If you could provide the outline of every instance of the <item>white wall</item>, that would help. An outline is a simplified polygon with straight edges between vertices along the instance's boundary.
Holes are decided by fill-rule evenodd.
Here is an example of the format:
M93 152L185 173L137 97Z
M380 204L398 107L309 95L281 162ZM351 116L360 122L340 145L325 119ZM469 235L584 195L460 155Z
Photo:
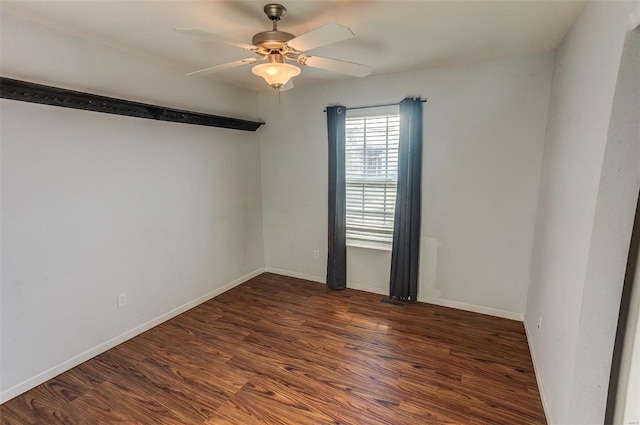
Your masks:
M10 398L139 332L242 281L264 267L258 133L147 120L12 101L0 100L2 258L0 368L2 399ZM257 117L257 96L250 92L205 81L187 80L163 66L26 22L4 14L2 18L2 75L10 77L147 102L233 116ZM126 291L129 305L118 310L115 295Z
M629 14L637 2L588 2L556 53L542 174L530 284L525 320L543 399L550 423L594 424L603 422L607 388L621 290L640 176L638 138L629 137L629 117L623 117L624 131L612 138L610 120L623 43L629 24ZM536 329L540 316L542 320L541 330ZM630 81L637 83L637 74Z
M260 133L265 245L265 264L269 268L323 281L326 273L327 226L327 151L325 106L335 104L356 106L396 102L409 95L420 95L429 99L424 108L423 239L419 299L443 303L452 302L465 307L517 318L524 313L529 273L539 179L552 69L552 54L544 54L508 60L495 60L474 64L355 79L337 83L297 88L283 93L280 106L275 93L265 92L259 96L260 115L267 123ZM387 292L389 253L349 248L349 285L375 292ZM322 251L319 259L312 258L315 249Z

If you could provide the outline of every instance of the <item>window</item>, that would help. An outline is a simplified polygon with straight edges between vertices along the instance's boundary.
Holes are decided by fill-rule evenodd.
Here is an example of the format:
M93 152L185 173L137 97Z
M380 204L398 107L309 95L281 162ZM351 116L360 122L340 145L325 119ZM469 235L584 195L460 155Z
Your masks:
M361 245L384 248L389 248L392 243L397 182L399 131L399 118L398 107L392 108L374 108L362 110L348 111L346 119L346 227L347 243L351 245Z

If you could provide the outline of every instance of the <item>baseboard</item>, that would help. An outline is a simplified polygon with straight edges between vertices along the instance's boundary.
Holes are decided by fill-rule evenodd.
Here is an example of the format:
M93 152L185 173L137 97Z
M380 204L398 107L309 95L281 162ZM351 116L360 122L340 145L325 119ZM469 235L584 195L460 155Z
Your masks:
M326 283L325 277L306 274L277 268L265 267L256 270L189 302L140 325L88 350L75 356L70 359L16 385L0 393L0 404L5 402L106 351L172 318L265 272L272 273L322 283ZM425 298L418 301L469 311L515 320L523 321L524 317L521 313L509 312L491 308L436 298ZM350 283L347 288L385 295L386 293L375 287ZM538 379L538 384L545 413L548 412L541 383ZM533 348L529 344L535 370L536 364ZM528 333L525 321L525 329Z
M180 314L257 276L263 273L266 269L260 268L210 292L140 325L88 350L75 356L70 359L18 384L0 393L0 404L5 402L90 359L136 336Z
M384 296L388 296L388 289L384 289L384 290L374 286L371 286L363 284L348 282L347 283L347 288L357 290L363 291L371 293L383 295Z
M496 309L484 306L475 305L461 302L448 300L440 298L424 297L426 298L418 297L418 301L437 305L447 307L493 316L518 321L524 321L524 315L520 313Z
M454 301L438 298L425 297L425 298L419 297L418 301L467 311L479 313L512 320L523 321L524 317L522 313L508 311ZM276 274L313 281L322 283L326 283L326 278L287 270L274 268L270 267L266 267L264 271ZM347 282L347 288L383 295L388 295L387 291L376 287L362 284Z
M548 404L546 399L544 390L543 385L540 379L539 368L536 359L535 351L533 346L531 343L530 332L526 320L523 320L525 331L527 337L527 341L532 360L535 375L544 412L547 423L551 423L550 420Z
M281 275L296 278L312 281L325 284L326 282L326 277L320 276L311 275L288 270L280 269L269 267L265 267L264 271L267 272Z

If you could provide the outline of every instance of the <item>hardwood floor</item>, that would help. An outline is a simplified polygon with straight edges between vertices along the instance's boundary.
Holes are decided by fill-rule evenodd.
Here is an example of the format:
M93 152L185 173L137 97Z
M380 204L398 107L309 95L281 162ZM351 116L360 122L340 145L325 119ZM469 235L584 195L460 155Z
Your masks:
M1 424L232 424L545 424L544 415L523 327L519 322L420 303L397 306L380 302L381 296L353 290L330 292L321 284L265 273L94 358L0 406Z

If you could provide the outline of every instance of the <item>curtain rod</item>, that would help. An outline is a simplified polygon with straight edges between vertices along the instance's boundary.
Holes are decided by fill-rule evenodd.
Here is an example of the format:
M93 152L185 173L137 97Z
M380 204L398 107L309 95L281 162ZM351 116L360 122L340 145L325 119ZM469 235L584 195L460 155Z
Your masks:
M374 105L365 106L349 107L345 107L345 110L354 110L371 108L382 107L392 106L396 106L400 104L400 101L395 103L380 104ZM421 99L422 104L423 103L427 103L427 99ZM326 109L324 109L323 112L326 112Z

